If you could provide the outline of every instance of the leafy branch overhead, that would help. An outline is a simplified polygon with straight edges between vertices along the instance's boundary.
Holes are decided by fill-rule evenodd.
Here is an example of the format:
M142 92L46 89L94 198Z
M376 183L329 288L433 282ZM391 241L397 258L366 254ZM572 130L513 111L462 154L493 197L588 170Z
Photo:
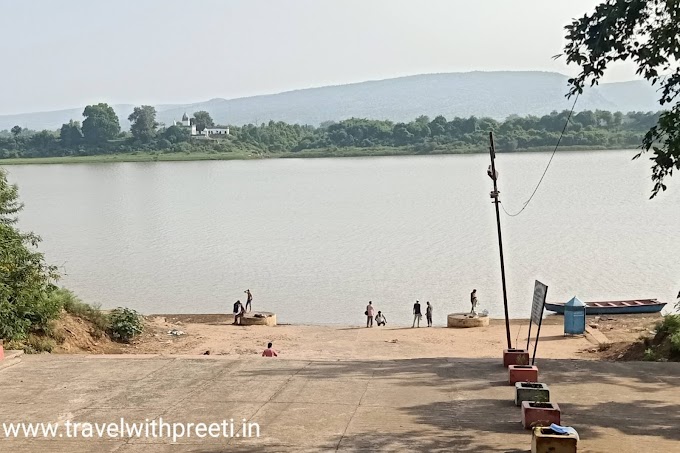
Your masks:
M672 176L674 170L680 170L680 59L680 0L607 0L596 7L594 12L574 21L565 27L567 43L564 50L568 62L580 66L581 72L575 77L569 80L570 86L569 96L581 93L586 85L596 86L612 63L631 60L637 67L636 73L648 80L655 86L659 87L660 103L665 110L660 116L657 124L650 128L642 140L641 151L635 158L646 152L652 152L652 179L655 183L651 197L666 189L665 178Z

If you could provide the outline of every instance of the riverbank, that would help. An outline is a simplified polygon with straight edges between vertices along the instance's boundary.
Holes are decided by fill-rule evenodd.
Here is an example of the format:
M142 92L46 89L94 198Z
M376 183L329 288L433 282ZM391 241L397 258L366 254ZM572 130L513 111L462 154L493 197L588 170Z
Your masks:
M488 148L468 148L436 149L425 152L412 147L380 147L378 148L350 148L314 149L297 152L263 153L258 153L242 151L224 152L184 152L180 153L144 152L82 156L46 157L0 159L0 165L55 164L101 163L132 162L156 162L224 160L244 160L290 158L322 158L345 157L372 157L428 155L469 154L488 153ZM604 150L630 151L636 148L614 148L587 146L560 146L559 151L600 151ZM538 147L534 148L517 150L512 153L542 152L553 151L553 147Z
M367 328L363 326L300 325L256 326L232 326L233 316L220 314L197 315L151 315L146 318L146 331L129 345L107 341L73 341L69 338L54 352L70 353L115 354L208 355L221 356L258 356L270 341L282 357L304 360L328 360L399 359L448 357L474 358L497 358L506 346L505 323L500 319L492 319L488 328L454 329L442 327L427 328L424 321L419 329L408 326L392 326ZM542 358L561 359L599 359L605 352L591 336L564 336L562 316L548 316L543 323L537 356ZM653 326L660 316L619 316L608 318L592 317L587 321L619 345L631 343ZM511 320L512 345L525 346L529 320Z

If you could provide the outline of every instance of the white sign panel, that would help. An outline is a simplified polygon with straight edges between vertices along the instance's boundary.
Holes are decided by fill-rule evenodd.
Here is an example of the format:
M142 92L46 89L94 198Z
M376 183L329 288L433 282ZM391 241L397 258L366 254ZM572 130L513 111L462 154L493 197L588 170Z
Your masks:
M537 280L535 282L535 287L533 296L533 300L531 316L531 320L536 324L540 324L544 308L547 292L548 287L542 283Z

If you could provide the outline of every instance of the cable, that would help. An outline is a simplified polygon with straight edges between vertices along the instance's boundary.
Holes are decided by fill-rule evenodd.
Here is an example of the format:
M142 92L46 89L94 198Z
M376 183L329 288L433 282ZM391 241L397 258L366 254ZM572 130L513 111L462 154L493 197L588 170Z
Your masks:
M529 198L518 212L513 214L510 213L506 210L501 201L501 207L507 216L513 217L517 216L523 212L526 208L536 193L542 182L549 168L559 146L565 132L567 128L571 117L573 113L580 94L581 93L577 93L572 106L554 150L546 167L539 181L534 190Z

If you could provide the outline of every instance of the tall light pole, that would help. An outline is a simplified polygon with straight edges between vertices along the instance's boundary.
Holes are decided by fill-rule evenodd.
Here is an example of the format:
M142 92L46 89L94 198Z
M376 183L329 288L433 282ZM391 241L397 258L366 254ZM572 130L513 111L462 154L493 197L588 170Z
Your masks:
M490 144L490 152L491 164L487 172L489 176L493 181L493 191L489 194L494 200L496 216L499 247L502 284L504 308L506 331L508 349L512 348L509 323L509 317L507 297L503 249L501 226L500 222L499 201L499 193L497 183L498 174L495 168L495 149L493 132L489 132Z

